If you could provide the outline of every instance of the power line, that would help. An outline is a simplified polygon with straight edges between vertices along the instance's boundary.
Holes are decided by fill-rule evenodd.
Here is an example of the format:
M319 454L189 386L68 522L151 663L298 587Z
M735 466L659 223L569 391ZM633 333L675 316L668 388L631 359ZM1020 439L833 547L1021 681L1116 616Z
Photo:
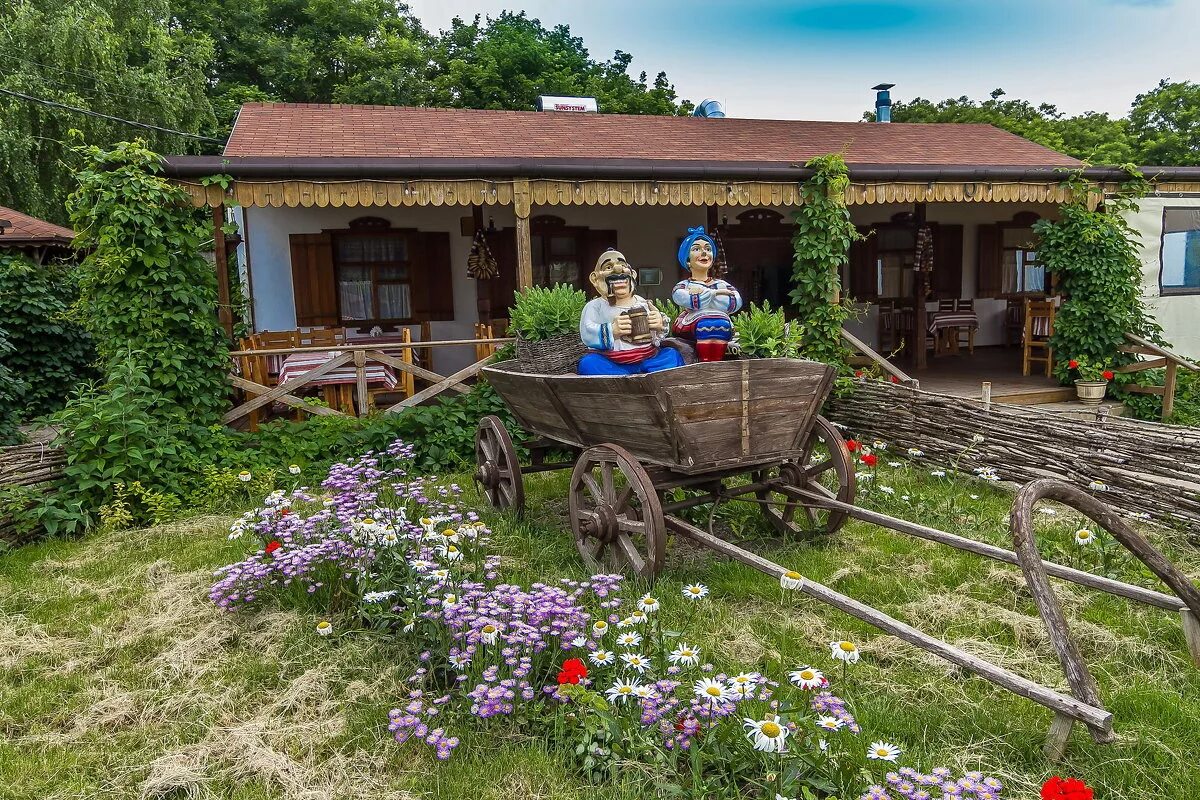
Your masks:
M109 120L140 128L148 129L189 138L223 144L224 140L167 128L151 124L134 121L68 105L54 101L35 97L11 90L0 88L0 94L8 95L21 99L82 114Z

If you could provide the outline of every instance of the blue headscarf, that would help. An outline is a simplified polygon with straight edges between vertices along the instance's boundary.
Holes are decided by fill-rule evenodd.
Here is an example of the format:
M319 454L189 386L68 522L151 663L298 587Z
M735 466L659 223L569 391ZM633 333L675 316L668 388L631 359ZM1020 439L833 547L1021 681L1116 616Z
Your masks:
M680 245L678 252L678 260L682 268L689 272L688 263L690 252L690 248L697 240L704 240L708 242L712 248L714 263L717 255L717 247L715 242L712 237L708 235L703 226L689 228L687 234Z

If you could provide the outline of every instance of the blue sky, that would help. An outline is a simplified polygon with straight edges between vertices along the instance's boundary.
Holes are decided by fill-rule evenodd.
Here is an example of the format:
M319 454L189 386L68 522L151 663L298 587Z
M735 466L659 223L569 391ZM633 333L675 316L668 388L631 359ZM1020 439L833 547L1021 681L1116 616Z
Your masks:
M1124 116L1135 94L1152 88L1160 78L1200 81L1200 0L799 0L602 0L572 1L408 0L413 11L431 30L446 27L453 16L494 15L504 9L525 10L548 26L564 22L583 39L594 57L607 58L618 48L634 54L633 71L667 72L681 96L697 101L709 96L721 100L732 117L856 120L873 102L872 85L895 82L894 99L982 96L999 87L1012 97L1052 103L1069 114L1092 110Z

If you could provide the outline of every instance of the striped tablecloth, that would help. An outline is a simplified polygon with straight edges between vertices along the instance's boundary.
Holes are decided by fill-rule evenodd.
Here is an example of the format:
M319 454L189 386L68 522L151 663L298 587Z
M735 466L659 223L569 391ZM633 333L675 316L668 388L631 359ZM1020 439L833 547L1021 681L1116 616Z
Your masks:
M323 352L295 353L285 357L279 371L278 382L282 384L318 367L337 356L335 351ZM318 386L353 384L358 380L354 364L345 364L310 381L307 385ZM377 362L369 362L365 365L366 383L373 385L382 385L389 389L395 389L399 384L396 374L391 368Z
M940 330L950 328L960 328L977 329L979 325L978 315L973 311L938 311L931 314L928 329L929 334L935 334Z

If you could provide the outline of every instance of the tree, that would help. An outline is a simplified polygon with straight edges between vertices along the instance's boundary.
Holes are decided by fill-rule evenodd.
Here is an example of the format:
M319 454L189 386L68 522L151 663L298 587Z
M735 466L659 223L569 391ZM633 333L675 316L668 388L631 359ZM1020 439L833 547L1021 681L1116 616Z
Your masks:
M618 50L610 61L598 62L591 58L580 37L572 36L566 24L547 29L537 19L504 11L499 17L482 22L477 15L469 25L457 17L438 39L435 58L435 100L437 105L467 108L532 110L539 94L595 96L602 111L609 113L656 114L689 113L693 105L679 101L665 74L660 72L651 86L644 71L636 81L628 72L633 56Z
M1172 83L1164 78L1154 89L1135 98L1129 120L1132 136L1140 153L1136 163L1146 165L1200 165L1200 84L1191 82Z
M403 4L387 0L176 0L172 5L173 27L197 32L212 42L213 56L208 69L214 105L226 133L241 102L255 101L365 103L397 105L425 105L431 101L429 75L432 39Z
M208 39L167 28L167 0L147 0L133 5L114 0L18 0L0 4L0 88L85 109L189 132L212 128L215 124L202 67L212 58ZM40 217L66 223L63 200L73 185L70 169L72 161L66 142L72 129L80 131L83 142L106 144L129 136L137 130L126 125L0 94L0 203ZM198 152L195 140L142 130L141 134L159 151L179 153Z
M1053 105L1044 103L1037 105L1025 100L1006 100L1003 89L995 89L986 101L976 101L964 96L935 103L919 97L908 103L895 103L891 116L895 122L938 122L987 123L1076 158L1096 163L1113 164L1126 163L1137 159L1127 120L1111 119L1107 114L1091 112L1068 118ZM871 121L875 116L868 111L863 117Z

